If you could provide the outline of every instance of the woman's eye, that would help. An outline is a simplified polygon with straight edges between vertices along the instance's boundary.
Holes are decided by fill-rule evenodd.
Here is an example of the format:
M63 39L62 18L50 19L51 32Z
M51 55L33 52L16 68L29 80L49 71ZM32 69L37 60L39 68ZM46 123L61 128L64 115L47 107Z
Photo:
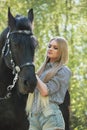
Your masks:
M51 48L51 45L48 45L48 48Z
M59 47L54 47L55 50L59 49L57 48Z
M58 50L58 47L50 45L48 45L48 48L51 48L55 50Z

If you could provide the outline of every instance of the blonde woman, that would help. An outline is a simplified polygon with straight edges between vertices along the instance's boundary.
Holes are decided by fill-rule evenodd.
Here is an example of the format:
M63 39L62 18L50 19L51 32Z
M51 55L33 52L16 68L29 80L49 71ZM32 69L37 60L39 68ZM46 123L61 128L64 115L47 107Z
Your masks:
M68 46L67 42L64 38L60 37L55 37L49 41L47 52L46 59L42 66L37 73L37 86L33 94L29 94L27 103L26 108L26 112L28 113L29 111L29 118L30 126L29 130L65 130L65 123L61 112L59 108L59 105L63 103L66 92L68 89L71 75L71 71L70 70L65 64L67 63L68 59Z

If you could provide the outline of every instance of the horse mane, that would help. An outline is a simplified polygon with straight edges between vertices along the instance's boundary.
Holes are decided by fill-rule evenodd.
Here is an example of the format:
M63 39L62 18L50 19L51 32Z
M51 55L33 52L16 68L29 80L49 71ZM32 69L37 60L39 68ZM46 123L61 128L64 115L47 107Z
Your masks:
M1 55L3 46L4 46L6 39L7 34L9 30L9 27L8 27L3 30L3 31L0 35L0 57Z

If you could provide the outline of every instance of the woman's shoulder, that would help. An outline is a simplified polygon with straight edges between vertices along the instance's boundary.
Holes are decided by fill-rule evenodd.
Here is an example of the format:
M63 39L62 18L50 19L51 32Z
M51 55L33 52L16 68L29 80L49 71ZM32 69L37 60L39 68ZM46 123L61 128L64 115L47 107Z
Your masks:
M70 68L68 66L64 65L63 64L63 69L68 71L71 72Z
M70 77L72 74L72 73L69 67L65 65L63 65L63 67L62 65L58 71L58 73L66 75L68 74Z

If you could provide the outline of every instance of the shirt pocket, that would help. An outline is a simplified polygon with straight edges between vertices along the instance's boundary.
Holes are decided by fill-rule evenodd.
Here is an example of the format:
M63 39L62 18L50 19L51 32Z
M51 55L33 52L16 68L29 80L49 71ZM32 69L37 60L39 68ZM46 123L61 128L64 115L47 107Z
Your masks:
M55 115L55 111L49 107L45 108L44 107L43 114L46 118L47 117L53 115Z

